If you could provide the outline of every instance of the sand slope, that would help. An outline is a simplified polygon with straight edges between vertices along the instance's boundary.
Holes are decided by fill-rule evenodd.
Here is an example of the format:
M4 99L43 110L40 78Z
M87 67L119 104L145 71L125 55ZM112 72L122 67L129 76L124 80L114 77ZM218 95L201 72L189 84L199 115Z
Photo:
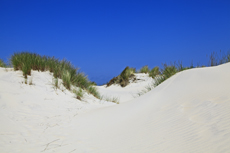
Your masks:
M0 68L0 152L40 152L41 149L45 140L49 140L49 136L46 136L46 131L55 127L68 124L80 113L84 113L90 110L115 104L111 102L100 101L92 96L85 93L83 101L80 101L75 98L74 94L60 86L64 90L54 89L52 77L49 72L42 72L32 71L32 76L28 78L28 84L25 84L25 80L22 75L22 72L18 71L14 71L11 69ZM28 85L32 78L33 85ZM38 149L33 148L35 144L38 146Z
M105 86L107 85L99 86L97 87L99 92L105 97L113 98L114 97L118 99L120 104L121 103L137 98L135 97L138 97L138 93L145 91L146 91L146 87L150 86L154 83L154 79L152 79L148 74L140 73L136 73L138 74L134 74L136 79L135 81L131 80L130 81L130 85L129 83L126 87L122 87L119 85L112 85L108 87Z
M99 152L97 153L106 152L141 152L162 152L171 153L198 152L202 153L207 152L211 153L222 152L229 152L230 148L230 80L230 63L215 67L205 68L198 68L182 72L175 75L151 91L142 96L121 104L102 108L94 109L85 113L81 113L68 120L70 117L66 111L59 109L60 116L55 119L50 119L40 118L40 121L36 119L41 115L46 113L50 115L53 113L39 110L22 110L31 104L26 102L25 106L17 105L13 112L13 106L8 106L10 99L6 99L5 103L2 102L6 93L12 96L17 94L18 90L13 92L4 93L1 85L0 98L0 119L1 123L5 128L0 127L1 138L0 139L0 152ZM22 114L21 122L11 118L19 109ZM58 123L58 126L52 126L40 128L38 123L54 124ZM40 104L41 100L33 103L35 103L41 107L50 107L48 102ZM4 103L7 106L8 110L4 111ZM0 76L1 84L5 81ZM13 99L18 103L20 100ZM30 126L33 122L34 126Z

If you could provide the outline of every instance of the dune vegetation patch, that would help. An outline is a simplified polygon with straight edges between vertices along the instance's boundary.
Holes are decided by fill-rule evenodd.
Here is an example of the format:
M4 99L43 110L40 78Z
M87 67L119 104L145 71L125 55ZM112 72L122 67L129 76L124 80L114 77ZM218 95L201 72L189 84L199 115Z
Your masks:
M109 96L105 95L107 96L102 95L100 98L102 100L109 101L107 102L112 102L118 104L119 104L119 100L120 101L118 97L113 97Z
M4 63L4 62L1 58L0 61L0 67L6 67L6 63Z
M190 69L195 68L202 67L206 67L205 65L201 65L197 64L197 66L194 66L192 62L190 66L184 66L181 61L177 61L179 62L171 62L170 64L164 63L161 67L157 66L151 69L146 65L144 66L139 70L137 72L135 68L131 68L127 66L121 73L121 74L116 77L112 78L107 84L106 86L108 87L113 84L117 84L121 86L122 87L124 87L128 85L130 80L133 78L135 79L135 77L134 73L143 73L147 74L155 80L151 88L152 89L160 84L172 76L179 72ZM207 66L215 66L229 62L230 62L230 55L229 51L226 55L225 53L220 51L221 52L213 52L209 55L207 56L209 59ZM151 91L149 90L145 90L144 92L142 91L140 95L141 95L146 92ZM147 87L148 89L150 88L148 87Z
M122 87L124 87L128 85L129 84L129 80L132 78L135 78L135 75L134 74L136 70L134 69L136 68L131 68L127 66L121 73L121 74L116 77L112 78L106 85L108 87L113 84L117 84L121 86Z
M146 65L147 66L143 66L139 71L139 73L145 73L146 74L150 72L150 70L148 66Z
M90 82L87 77L84 73L80 72L79 68L78 68L74 66L68 61L64 59L60 60L54 57L44 56L39 55L34 53L25 52L21 52L19 53L15 53L11 56L10 60L12 67L13 65L14 70L21 70L23 73L23 75L26 79L28 75L31 75L31 70L37 70L42 72L45 71L51 71L49 72L53 73L53 77L56 79L55 86L57 88L58 88L58 84L57 79L62 79L62 82L66 89L71 90L72 85L73 86L78 87L82 89L87 91L88 93L93 94L97 98L99 94L96 88L91 87L95 84L91 82Z

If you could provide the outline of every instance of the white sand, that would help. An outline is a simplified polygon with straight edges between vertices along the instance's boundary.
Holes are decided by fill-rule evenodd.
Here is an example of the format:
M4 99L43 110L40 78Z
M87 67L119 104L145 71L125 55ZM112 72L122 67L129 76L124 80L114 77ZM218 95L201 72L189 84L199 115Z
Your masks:
M140 93L148 90L146 88L149 86L153 86L151 85L155 82L154 81L148 74L141 73L139 74L135 74L136 80L134 81L130 80L130 84L129 84L125 87L124 88L119 85L112 85L108 87L105 86L107 85L99 86L97 87L99 92L105 97L112 98L117 98L119 101L119 103L122 103L133 99L137 97L138 97L138 93Z
M117 105L97 100L91 96L87 95L84 103L74 99L72 93L58 91L58 96L53 90L46 80L53 79L47 72L45 73L33 72L35 85L31 86L19 83L23 80L20 72L14 72L12 71L6 72L1 67L0 72L0 145L0 152L63 152L67 153L72 152L90 152L103 153L114 152L118 153L137 152L141 153L146 152L157 152L178 153L191 152L206 153L229 152L230 148L230 70L230 63L218 66L207 68L199 68L185 71L175 75L151 91L146 94L129 101Z

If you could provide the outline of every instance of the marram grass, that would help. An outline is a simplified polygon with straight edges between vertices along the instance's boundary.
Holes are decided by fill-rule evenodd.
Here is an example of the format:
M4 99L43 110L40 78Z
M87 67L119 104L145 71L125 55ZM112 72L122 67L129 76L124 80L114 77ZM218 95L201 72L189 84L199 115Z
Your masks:
M116 77L112 78L107 84L107 87L113 84L118 84L122 87L124 87L128 85L129 83L129 79L134 76L134 74L136 70L135 68L131 68L127 66L121 73L121 74Z
M144 66L138 71L141 73L149 73L150 70L149 69L147 65L145 66Z
M71 86L76 86L88 91L89 93L93 93L94 97L98 97L99 93L97 92L96 88L92 90L91 86L92 84L85 75L84 73L80 72L78 68L74 67L70 62L64 59L62 60L56 59L55 57L43 56L33 53L25 52L21 52L19 53L15 53L11 56L10 60L12 67L13 65L14 70L22 70L23 74L23 75L26 79L28 75L31 75L31 70L45 71L49 71L53 73L54 78L57 78L62 79L63 85L69 90L71 90Z
M149 76L153 78L157 77L156 76L161 74L160 71L159 67L157 66L155 67L151 70L149 72Z
M6 65L2 59L0 59L0 67L6 67Z
M80 87L78 90L74 89L73 90L74 95L75 94L77 99L81 100L83 96L83 91Z

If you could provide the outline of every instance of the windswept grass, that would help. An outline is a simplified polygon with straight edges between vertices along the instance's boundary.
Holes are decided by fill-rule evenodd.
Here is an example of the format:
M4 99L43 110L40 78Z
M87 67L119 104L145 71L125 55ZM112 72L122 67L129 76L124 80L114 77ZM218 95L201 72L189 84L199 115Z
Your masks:
M81 100L83 96L83 91L80 87L78 90L74 89L73 90L74 95L75 94L77 99Z
M82 88L84 90L89 90L90 94L92 91L91 87L89 87L93 84L90 82L85 74L79 71L79 69L75 67L68 61L64 59L62 60L57 59L53 57L43 56L41 56L37 54L26 52L21 52L19 53L14 53L11 57L10 61L15 71L16 70L21 70L23 71L23 75L26 79L28 75L31 75L31 70L45 71L49 71L53 73L54 78L57 78L62 79L63 85L67 88L65 89L71 90L71 86L74 86ZM57 87L58 83L58 82L59 81L55 82L55 86ZM96 89L94 89L94 93L96 93Z
M229 62L230 62L230 53L229 51L226 55L224 52L218 51L220 52L212 52L209 56L209 66L215 66Z
M100 99L103 100L110 102L115 102L113 103L119 104L119 98L117 97L101 96Z
M143 66L139 71L139 73L146 73L146 74L150 72L149 68L146 64L146 66Z
M97 87L91 86L89 86L87 91L95 97L99 99L100 99L100 95L96 88Z
M183 63L178 62L178 63L177 65L174 61L174 64L169 64L169 65L165 63L164 65L163 63L163 67L160 72L160 75L155 76L154 78L155 82L154 84L155 88L157 86L169 78L174 75L178 72L188 69L188 68L185 67L181 64Z
M150 72L149 70L149 76L153 78L157 77L156 76L161 74L160 70L158 66L154 67Z
M154 85L152 84L150 84L146 86L145 89L144 89L137 93L137 97L138 97L150 91L154 88ZM134 97L136 97L135 94Z
M122 86L123 87L127 86L129 83L129 79L132 77L134 77L135 69L136 68L131 68L127 66L121 73L121 74L116 77L112 78L107 84L107 87L113 84L118 84Z
M174 63L175 63L170 65L164 64L162 69L161 70L159 75L154 77L155 81L154 87L155 85L155 87L162 83L162 82L166 80L178 72L180 72L184 70L195 68L192 62L190 66L191 67L184 67L182 63L183 62ZM220 51L221 52L213 52L207 57L209 58L209 62L208 66L215 66L220 65L225 63L230 62L230 52L226 53L226 54ZM200 66L198 65L195 67L205 67L204 65Z
M0 59L0 67L6 67L6 65L2 59Z

